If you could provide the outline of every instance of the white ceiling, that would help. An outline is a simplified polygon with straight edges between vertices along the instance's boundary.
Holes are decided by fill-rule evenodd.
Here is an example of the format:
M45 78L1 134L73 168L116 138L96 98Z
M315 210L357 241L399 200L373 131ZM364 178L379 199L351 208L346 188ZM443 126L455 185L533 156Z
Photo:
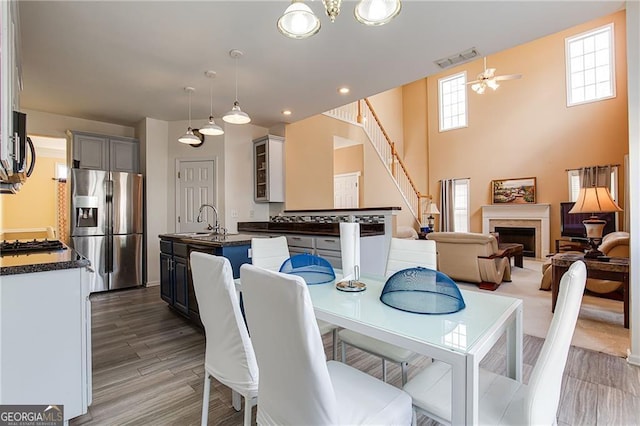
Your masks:
M353 18L354 1L343 2L342 12L333 25L324 14L321 1L306 1L321 19L322 27L319 33L307 40L290 40L277 32L276 21L290 2L284 1L19 1L24 89L21 95L21 108L132 126L144 117L170 121L188 119L188 97L182 88L193 85L192 116L199 119L210 115L209 80L204 75L205 70L216 70L217 76L214 81L214 116L219 117L231 108L234 98L234 61L227 53L232 49L241 49L245 55L238 62L239 98L241 108L252 117L255 124L270 127L280 122L293 122L360 98L411 82L439 71L433 61L475 46L483 56L491 54L618 10L625 5L622 1L425 1L404 1L400 15L383 27L365 27ZM346 96L337 94L337 87L347 85L352 91ZM285 118L280 112L290 108L294 114ZM483 69L479 60L478 73Z

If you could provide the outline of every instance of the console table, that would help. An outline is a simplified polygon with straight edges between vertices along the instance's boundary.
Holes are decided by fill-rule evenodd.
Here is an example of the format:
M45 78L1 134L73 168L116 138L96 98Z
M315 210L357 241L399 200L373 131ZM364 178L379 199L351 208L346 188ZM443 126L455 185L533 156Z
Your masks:
M555 255L551 258L552 268L552 312L554 312L558 296L561 278L573 262L580 260L585 261L587 272L587 277L591 278L604 279L623 282L624 323L624 327L629 329L629 273L630 267L628 258L611 258L606 262L600 261L593 259L585 259L583 255L570 253L561 253Z

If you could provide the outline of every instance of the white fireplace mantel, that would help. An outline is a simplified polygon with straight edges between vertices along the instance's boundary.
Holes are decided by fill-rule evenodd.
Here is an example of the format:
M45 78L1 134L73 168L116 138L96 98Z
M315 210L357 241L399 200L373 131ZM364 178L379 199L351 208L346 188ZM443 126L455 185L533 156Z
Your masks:
M550 227L549 222L550 204L540 204L502 204L482 206L482 232L486 234L493 231L490 221L503 220L519 221L517 220L536 221L540 221L540 236L535 238L540 238L540 253L536 253L537 257L544 258L549 254L550 240Z

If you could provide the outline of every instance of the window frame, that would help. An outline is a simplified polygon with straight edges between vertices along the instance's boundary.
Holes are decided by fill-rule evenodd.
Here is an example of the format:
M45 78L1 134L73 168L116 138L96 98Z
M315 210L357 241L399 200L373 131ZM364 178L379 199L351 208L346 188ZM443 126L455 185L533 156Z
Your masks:
M439 132L444 132L468 127L468 99L466 87L467 79L467 75L466 70L444 77L438 79L438 102L439 124ZM463 81L463 88L460 92L464 98L462 103L464 107L464 123L456 126L444 128L444 122L445 118L444 115L443 92L442 87L445 82L457 79L462 77Z
M571 169L567 170L568 186L569 202L577 202L578 193L573 191L572 179L578 179L578 183L577 188L580 189L580 180L579 169ZM619 170L619 166L611 166L611 184L609 189L612 197L614 201L618 202L618 198L619 191L618 184Z
M615 98L616 96L616 80L615 57L615 31L614 22L565 38L565 64L566 92L566 103L567 107L571 107L600 101ZM571 43L590 37L595 37L597 34L605 31L609 32L610 39L609 48L609 67L611 91L610 95L595 98L576 102L572 101L572 74L570 49Z
M454 184L454 190L453 199L454 203L453 207L454 211L453 230L455 232L469 232L470 226L470 195L471 191L470 186L470 179L466 178L462 179L455 179ZM456 218L458 210L464 210L459 208L458 209L457 198L457 188L459 183L463 183L466 187L467 196L466 197L466 204L464 209L465 215L465 223L466 229L462 230L457 227L458 222Z

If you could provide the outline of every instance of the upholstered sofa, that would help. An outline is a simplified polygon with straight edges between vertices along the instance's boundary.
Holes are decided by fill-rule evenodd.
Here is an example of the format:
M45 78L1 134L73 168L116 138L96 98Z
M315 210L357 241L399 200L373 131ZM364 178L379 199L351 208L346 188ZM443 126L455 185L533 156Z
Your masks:
M499 249L496 238L490 234L450 232L434 232L427 234L426 239L436 241L438 270L446 274L453 279L466 282L479 283L480 288L491 290L495 290L502 281L511 281L510 262Z
M613 232L604 236L601 245L597 248L607 256L612 257L623 257L628 258L630 253L629 244L629 233L625 232ZM592 292L602 294L611 293L620 289L622 283L618 281L604 280L600 279L588 278L586 284L586 289ZM540 290L551 290L552 276L551 257L543 263L542 268L543 276L541 282Z

